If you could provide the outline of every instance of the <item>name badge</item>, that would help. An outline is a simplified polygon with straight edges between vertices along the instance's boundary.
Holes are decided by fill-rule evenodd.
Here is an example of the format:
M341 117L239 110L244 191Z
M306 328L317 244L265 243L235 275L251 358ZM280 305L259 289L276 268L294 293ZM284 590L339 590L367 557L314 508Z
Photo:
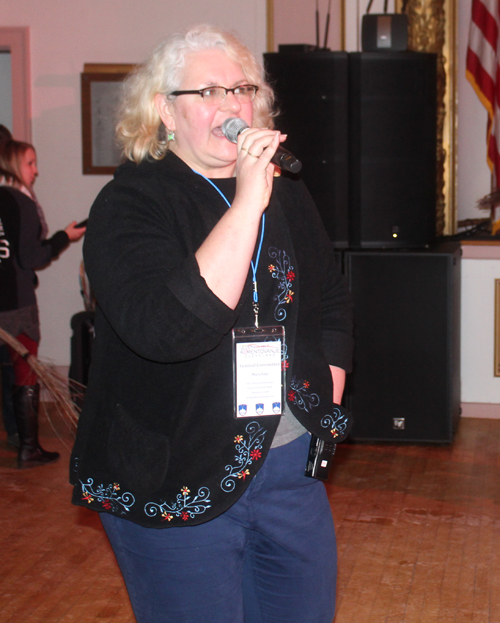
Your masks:
M283 408L285 381L285 373L282 363L285 341L285 332L282 326L247 328L232 329L233 349L233 374L234 414L236 418L261 416L280 415Z

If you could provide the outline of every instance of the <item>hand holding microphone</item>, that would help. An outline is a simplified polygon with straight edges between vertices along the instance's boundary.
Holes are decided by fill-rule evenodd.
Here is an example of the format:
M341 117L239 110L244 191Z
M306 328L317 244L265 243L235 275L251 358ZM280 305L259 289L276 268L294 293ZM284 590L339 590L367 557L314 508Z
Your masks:
M271 160L272 163L284 170L294 173L301 172L302 164L292 153L280 146L279 146ZM232 117L225 120L222 125L222 131L227 140L233 143L237 143L237 138L239 134L249 128L248 124L243 119L236 117Z

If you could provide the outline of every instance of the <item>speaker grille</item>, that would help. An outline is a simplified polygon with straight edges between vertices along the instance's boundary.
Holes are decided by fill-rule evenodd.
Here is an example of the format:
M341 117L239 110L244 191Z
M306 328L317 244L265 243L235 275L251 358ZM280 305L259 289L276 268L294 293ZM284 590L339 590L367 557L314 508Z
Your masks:
M346 273L354 301L355 319L355 360L346 395L346 405L353 414L354 422L351 438L362 440L388 440L450 442L457 423L460 407L460 249L456 244L453 249L441 252L371 251L347 252L345 257ZM403 418L404 425L396 425Z

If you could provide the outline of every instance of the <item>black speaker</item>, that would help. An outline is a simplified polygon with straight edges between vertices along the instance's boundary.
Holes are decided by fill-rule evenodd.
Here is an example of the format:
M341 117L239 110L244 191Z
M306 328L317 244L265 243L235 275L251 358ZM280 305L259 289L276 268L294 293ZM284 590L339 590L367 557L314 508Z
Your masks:
M350 209L350 246L360 248L403 247L423 247L433 240L435 232L436 180L436 118L437 114L436 75L436 55L412 52L349 53L349 87Z
M403 51L407 50L408 38L408 18L406 14L389 14L367 14L362 17L362 50L366 52L375 51Z
M348 53L321 51L297 53L286 52L264 54L265 67L271 84L274 88L280 113L275 126L289 136L284 146L297 156L304 163L301 175L315 201L334 246L345 249L348 245L348 96Z
M345 270L354 301L355 335L354 369L348 380L345 403L355 419L350 438L363 441L451 442L460 414L460 246L452 243L426 251L352 251L345 253Z

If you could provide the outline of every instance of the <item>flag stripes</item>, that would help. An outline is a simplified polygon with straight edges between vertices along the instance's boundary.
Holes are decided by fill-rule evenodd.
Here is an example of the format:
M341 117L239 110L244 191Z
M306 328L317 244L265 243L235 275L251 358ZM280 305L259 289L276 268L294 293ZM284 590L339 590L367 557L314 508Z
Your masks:
M500 23L500 0L472 0L472 16L469 35L469 44L467 52L466 75L488 113L487 134L487 160L494 177L494 183L495 189L500 179L500 155L498 149L498 143L500 139L500 113L499 109L500 95L500 71L498 59Z

